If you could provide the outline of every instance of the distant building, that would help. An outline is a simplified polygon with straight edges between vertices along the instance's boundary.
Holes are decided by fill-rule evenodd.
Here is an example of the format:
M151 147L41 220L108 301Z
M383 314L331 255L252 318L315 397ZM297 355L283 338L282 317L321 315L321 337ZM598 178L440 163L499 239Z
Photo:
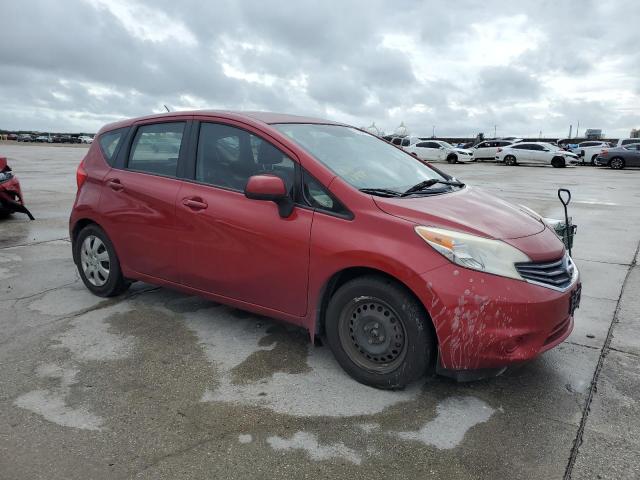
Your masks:
M640 138L640 128L638 129L632 129L630 133L630 138Z
M603 133L601 129L586 129L585 132L584 137L588 140L598 140L603 138Z

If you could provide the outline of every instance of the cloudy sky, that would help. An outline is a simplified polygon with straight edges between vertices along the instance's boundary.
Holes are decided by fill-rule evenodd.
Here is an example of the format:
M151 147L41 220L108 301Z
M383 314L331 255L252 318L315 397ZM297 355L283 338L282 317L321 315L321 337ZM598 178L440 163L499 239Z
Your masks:
M165 103L173 110L210 108L268 110L319 116L364 126L372 122L391 133L403 120L412 133L446 136L493 135L495 125L499 136L567 136L570 124L583 128L602 128L610 137L627 136L630 129L640 127L640 3L636 0L439 1L241 0L87 0L43 1L22 0L1 3L0 12L0 128L66 131L93 131L114 120L162 111Z

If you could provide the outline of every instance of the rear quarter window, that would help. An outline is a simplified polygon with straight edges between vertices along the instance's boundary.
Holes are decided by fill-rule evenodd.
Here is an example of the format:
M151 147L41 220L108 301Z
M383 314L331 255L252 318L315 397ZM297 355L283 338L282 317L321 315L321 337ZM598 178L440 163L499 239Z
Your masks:
M120 129L101 134L99 141L100 148L107 162L111 166L113 166L118 148L119 147L127 129Z

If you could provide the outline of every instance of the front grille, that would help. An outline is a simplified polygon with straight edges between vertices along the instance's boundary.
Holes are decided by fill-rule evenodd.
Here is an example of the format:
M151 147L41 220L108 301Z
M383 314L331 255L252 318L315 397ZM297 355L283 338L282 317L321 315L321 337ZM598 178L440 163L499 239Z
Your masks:
M530 281L546 285L559 289L563 289L569 286L571 282L575 268L569 256L565 256L555 261L547 262L524 262L515 264L516 269L523 278Z

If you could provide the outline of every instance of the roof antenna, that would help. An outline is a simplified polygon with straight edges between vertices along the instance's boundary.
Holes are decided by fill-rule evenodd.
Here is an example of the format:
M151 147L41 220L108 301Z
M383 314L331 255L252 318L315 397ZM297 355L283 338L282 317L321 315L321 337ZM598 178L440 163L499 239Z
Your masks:
M167 112L170 112L170 109L165 105L163 105Z

